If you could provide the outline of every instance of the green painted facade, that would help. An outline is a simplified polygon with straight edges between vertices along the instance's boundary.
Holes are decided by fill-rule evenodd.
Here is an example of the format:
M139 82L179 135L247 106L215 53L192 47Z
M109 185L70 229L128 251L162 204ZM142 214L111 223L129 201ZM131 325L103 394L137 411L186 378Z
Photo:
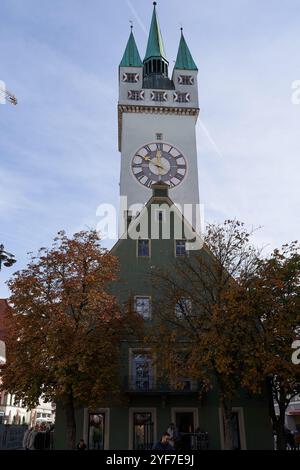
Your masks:
M218 393L215 388L201 398L197 392L197 388L185 391L168 389L160 390L155 386L143 391L135 387L135 380L132 387L128 386L132 372L132 351L137 352L139 348L145 348L145 344L133 343L124 343L123 347L122 362L120 369L121 381L126 399L123 406L114 406L104 410L99 402L99 409L95 410L95 414L102 412L105 418L104 448L112 450L127 450L133 448L133 418L134 412L145 413L152 411L151 419L153 423L154 441L158 440L163 432L167 430L169 423L175 421L179 417L178 413L191 413L190 418L194 429L198 427L209 434L209 450L217 450L222 448L222 436L219 413ZM175 241L172 235L170 240L151 240L150 257L137 257L137 241L130 238L120 239L112 250L113 254L119 258L120 264L120 274L119 279L113 287L121 307L136 296L150 296L153 302L159 302L163 309L163 299L158 298L158 288L153 286L149 274L155 268L172 269L179 258L175 258ZM245 449L273 449L272 431L266 398L262 396L253 398L242 392L234 404L239 417L241 447ZM140 216L130 224L129 231L147 218L151 229L151 214L145 210L153 204L172 204L170 200L162 191L158 189ZM65 432L65 423L60 406L58 406L55 439L55 446L58 450L66 447ZM82 437L88 442L88 419L87 411L77 410L77 436L78 440ZM155 321L153 312L152 319L146 321Z

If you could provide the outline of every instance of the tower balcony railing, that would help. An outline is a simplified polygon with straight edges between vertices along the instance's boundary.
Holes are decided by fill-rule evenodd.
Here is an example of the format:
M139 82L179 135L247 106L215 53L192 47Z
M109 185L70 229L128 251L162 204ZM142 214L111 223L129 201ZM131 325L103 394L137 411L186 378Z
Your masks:
M152 376L143 377L143 378L132 376L125 376L124 379L124 387L125 391L129 393L140 394L172 394L183 395L200 392L201 387L199 382L189 379L185 379L179 380L176 384L172 384L158 380Z

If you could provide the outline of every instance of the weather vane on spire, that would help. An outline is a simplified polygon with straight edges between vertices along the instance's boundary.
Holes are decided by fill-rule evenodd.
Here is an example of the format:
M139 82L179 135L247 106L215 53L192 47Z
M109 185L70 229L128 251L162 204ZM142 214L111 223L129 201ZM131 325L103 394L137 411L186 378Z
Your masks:
M129 21L131 30L133 30L133 21L131 20Z

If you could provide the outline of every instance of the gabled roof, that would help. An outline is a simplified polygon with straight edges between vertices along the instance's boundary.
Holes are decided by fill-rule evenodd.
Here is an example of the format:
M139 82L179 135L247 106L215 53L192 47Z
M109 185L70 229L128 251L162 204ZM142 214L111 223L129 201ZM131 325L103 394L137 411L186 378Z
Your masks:
M148 209L154 204L167 204L171 209L176 217L182 221L185 227L185 231L187 243L186 246L187 250L195 250L197 251L203 248L207 251L207 248L202 237L198 234L189 222L183 215L170 198L168 194L168 186L164 183L156 183L152 185L153 194L141 211L130 223L128 228L112 248L111 251L113 253L121 243L126 242L127 238L131 238L130 234L135 233L137 228L145 216L148 217Z
M148 59L152 57L157 58L155 57L166 59L166 55L161 31L158 19L156 8L156 2L154 2L154 9L152 19L146 53L144 62Z
M175 69L188 70L198 70L197 66L195 63L187 44L182 30L181 31L181 37L180 41L179 48L175 65Z
M138 49L136 43L134 36L132 31L131 31L129 39L120 65L120 67L142 67L143 65Z

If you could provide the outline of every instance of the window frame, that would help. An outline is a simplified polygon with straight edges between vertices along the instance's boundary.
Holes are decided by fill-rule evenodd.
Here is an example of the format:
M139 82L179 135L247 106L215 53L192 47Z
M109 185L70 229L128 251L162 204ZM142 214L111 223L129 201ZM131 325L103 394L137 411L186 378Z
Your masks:
M135 295L134 298L134 311L142 318L146 321L150 321L152 318L152 297L148 295ZM149 301L149 312L148 317L146 317L138 312L136 308L136 303L137 299L148 299Z
M186 316L191 317L192 315L192 307L193 309L192 299L187 297L181 297L176 303L174 308L174 312L176 319L180 320L185 319ZM186 307L186 304L185 306L186 312L183 312L180 306L180 302L183 302L184 300L185 304L189 303L189 306ZM179 313L177 307L177 305L181 309Z
M175 247L174 245L175 257L178 258L182 258L188 256L188 252L186 248L187 241L184 239L180 239L182 240L174 240L175 244L174 242ZM180 242L184 242L185 249L185 253L183 254L177 254L177 243L179 243Z
M140 75L138 73L126 72L123 77L123 82L128 83L138 83L140 79Z
M139 239L137 240L136 249L136 257L139 258L151 258L151 239ZM139 252L139 243L143 241L147 241L148 243L148 255L140 255Z
M192 75L188 75L184 74L186 75L179 75L178 79L178 83L181 85L186 86L190 86L194 85L194 77Z

